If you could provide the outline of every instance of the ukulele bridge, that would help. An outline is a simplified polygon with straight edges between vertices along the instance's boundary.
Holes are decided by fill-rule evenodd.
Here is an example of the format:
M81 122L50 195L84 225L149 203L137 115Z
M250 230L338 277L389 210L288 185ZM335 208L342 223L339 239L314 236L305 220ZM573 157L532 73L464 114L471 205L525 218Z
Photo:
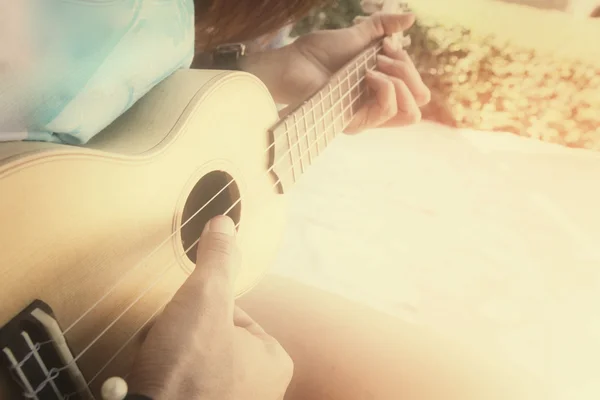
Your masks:
M22 393L23 398L39 400L67 399L71 400L94 399L78 366L50 306L40 300L36 300L27 307L0 329L0 348L6 371L13 379Z

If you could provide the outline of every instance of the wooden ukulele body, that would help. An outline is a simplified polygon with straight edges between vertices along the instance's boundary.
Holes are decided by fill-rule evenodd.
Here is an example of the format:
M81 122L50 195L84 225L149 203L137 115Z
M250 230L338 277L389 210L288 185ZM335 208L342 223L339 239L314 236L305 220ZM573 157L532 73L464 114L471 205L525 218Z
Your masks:
M184 252L199 237L203 224L210 218L225 211L241 198L230 214L239 225L239 242L243 256L243 266L237 278L236 291L238 296L254 286L273 261L283 226L285 210L284 199L276 187L277 178L268 171L271 157L269 129L278 119L277 109L268 91L260 81L247 73L187 70L178 72L161 84L84 148L44 143L19 142L0 144L0 303L0 326L4 325L34 300L39 299L51 306L74 355L85 352L76 362L88 381L118 352L118 356L91 383L92 392L97 393L99 386L109 376L126 376L134 349L144 329L179 287L195 265ZM232 183L180 231L181 225L233 179ZM12 398L6 382L0 382L0 399ZM91 346L87 347L99 335L103 336ZM124 351L119 350L133 336Z

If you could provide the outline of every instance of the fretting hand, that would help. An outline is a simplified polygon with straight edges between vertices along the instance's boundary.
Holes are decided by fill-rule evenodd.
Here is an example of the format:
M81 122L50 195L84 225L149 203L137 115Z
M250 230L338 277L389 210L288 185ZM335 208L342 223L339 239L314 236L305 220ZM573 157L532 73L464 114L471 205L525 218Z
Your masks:
M262 79L278 102L295 105L327 83L332 75L363 50L376 39L385 37L384 42L383 54L378 57L376 70L367 74L366 81L375 94L373 99L358 111L346 132L353 133L370 128L385 126L403 126L417 122L421 119L420 107L426 105L430 100L430 92L423 82L409 55L392 40L391 35L407 30L416 20L413 14L375 14L352 27L337 30L317 31L298 38L295 42L280 49L250 55L243 63L242 67Z

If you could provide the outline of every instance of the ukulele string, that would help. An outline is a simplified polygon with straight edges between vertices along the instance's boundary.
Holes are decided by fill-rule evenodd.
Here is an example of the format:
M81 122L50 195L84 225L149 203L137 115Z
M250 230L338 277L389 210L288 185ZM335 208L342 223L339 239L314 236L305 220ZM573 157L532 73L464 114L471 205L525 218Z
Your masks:
M151 315L126 341L94 376L88 382L88 388L97 378L110 364L117 357L120 352L124 350L127 346L153 319L162 309L164 309L171 299L174 294L155 311ZM316 138L302 154L303 157L323 136L322 134ZM361 99L357 98L342 111L344 112L353 105ZM235 205L234 203L224 214L225 215L231 211ZM189 248L193 247L202 238L198 238ZM335 118L333 122L335 123L341 116ZM278 180L273 187L275 187L279 182ZM361 91L358 96L360 96L364 91ZM235 227L239 227L239 222ZM167 268L171 269L172 265ZM190 250L188 249L184 254ZM287 171L288 173L291 168Z
M62 371L68 369L72 364L77 362L108 330L140 300L155 286L159 283L164 275L175 265L175 261L168 265L165 269L151 285L146 289L94 339L71 361L66 365L62 367L49 370L47 376L36 388L33 394L39 393L51 381L57 378ZM151 315L126 341L88 382L85 388L88 388L92 383L112 362L141 331L171 300L172 295L166 302L162 303L158 309L151 314ZM351 101L349 105L344 108L341 115L333 119L331 124L327 128L331 128L338 119L344 117L344 113L348 109L354 106L356 102L361 100L360 97L365 91L361 89L357 98ZM327 130L323 134L319 135L301 155L304 156L323 136ZM184 256L190 249L198 243L201 237L197 238L180 256ZM234 205L222 215L227 214L236 205ZM293 161L290 168L287 172L297 164ZM272 187L276 187L280 183L279 179ZM364 78L360 78L358 84L364 80ZM239 223L234 226L237 228ZM72 393L67 396L72 396Z
M124 315L155 286L160 282L165 274L176 264L176 260L175 260L168 264L164 271L160 273L156 280L152 284L139 294L137 298L128 306L93 340L84 348L74 360L76 361L86 352ZM182 257L200 241L201 237L199 237L186 249L178 256ZM302 153L302 157L311 149L326 132L324 132L312 142L308 148ZM241 200L240 198L221 215L227 215ZM348 105L343 111L344 112L355 104L355 103L361 99L357 98ZM277 186L280 182L279 178L272 187L273 188ZM293 162L287 172L288 172L296 165ZM343 113L341 116L334 119L334 123L341 117L343 117ZM239 221L235 226L236 230L239 227Z
M300 144L300 139L305 138L311 131L316 129L318 125L329 113L333 111L333 107L337 106L341 102L348 96L352 95L351 91L363 82L364 77L360 77L354 85L350 87L347 94L338 99L322 117L314 123L313 127L306 132L303 136L299 137L297 142L277 160L267 173L271 171L281 160L292 152L293 148ZM71 362L76 362L94 344L134 305L153 287L159 282L155 282L147 289L123 312L105 329ZM310 145L307 150L300 155L300 164L305 154L316 144L318 149L318 142L337 121L341 117L343 122L344 114L348 108L352 107L359 100L364 90L359 92L356 99L352 100L350 104L344 108L341 115L335 118L332 123L325 128L325 132L318 137ZM65 334L71 329L104 299L126 278L131 271L135 269L152 254L156 252L158 248L147 256L131 270L120 280L92 307L80 317L68 328L64 330L63 334ZM376 46L371 49L372 54L368 55L365 52L363 62L355 67L352 73L357 72L359 68L366 67L369 69L367 65L369 57L381 50L381 46ZM234 181L232 180L214 196L198 211L183 223L182 227L186 224L224 190ZM20 366L32 356L36 350L31 350L14 368ZM227 214L241 201L240 197L223 215ZM186 249L183 254L184 255L194 246L198 243L200 237ZM43 345L53 343L54 339L36 344L36 348ZM49 376L52 375L52 372L57 373L69 367L67 366L50 371ZM345 80L341 80L334 86L333 90L339 89ZM289 172L296 164L292 157L292 164L286 172ZM178 232L176 231L167 238L159 247L165 244L168 239ZM297 129L298 124L304 116L294 123ZM159 276L162 277L172 265L171 265ZM281 181L279 178L273 187L277 186ZM322 105L323 100L320 100L313 108L320 104ZM268 147L267 152L275 143L275 142ZM40 385L45 385L43 381ZM51 379L56 378L53 375ZM237 223L236 228L240 225Z
M165 245L193 219L210 204L236 180L232 179L192 215L187 220L182 223L178 229L173 232L155 247L150 253L145 256L122 276L116 283L95 302L80 316L75 320L63 331L63 336L72 329L111 294L128 276L143 265ZM355 67L351 73L358 72L359 68L365 67L370 58L381 50L383 46L379 45L374 47L367 53L363 54L363 62ZM300 140L306 137L310 131L299 138L297 142L274 163L272 167L267 170L267 174L272 171L279 161L291 153L292 149L300 144ZM332 112L334 107L344 100L347 95L345 95L332 104L330 110L325 113L319 120L315 122L314 126L311 130L315 129L318 123L319 123ZM295 129L298 129L298 123L307 118L306 115L304 115L294 122ZM340 80L331 90L339 90L344 82L344 80ZM265 153L269 151L275 146L277 138L265 149ZM349 92L357 86L364 78L360 78L358 82L350 88ZM314 107L321 105L322 107L325 99L320 99ZM285 133L289 135L287 128Z
M311 132L309 131L315 130L318 125L326 116L333 111L334 107L344 100L348 96L352 94L350 91L360 84L365 78L360 78L356 84L351 87L347 94L343 96L333 104L329 111L327 111L323 117L316 121L312 128L307 131L307 133L298 138L298 141L286 152L281 156L267 172L270 172L280 161L291 153L294 147L298 146L300 142L300 139L304 139ZM111 290L106 294L92 307L87 311L70 326L63 331L63 335L67 333L76 323L82 319L93 310L95 306L101 302L111 292L126 278L131 271L139 267L142 262L146 260L150 256L146 256L144 259L129 272L125 274L123 278L117 282ZM343 110L342 115L335 118L331 124L325 128L324 134L326 134L328 129L335 125L335 123L339 118L343 119L344 115L343 115L349 107L353 106L355 102L359 100L359 96L362 94L362 90L358 95L356 99L348 106ZM182 226L186 224L205 207L235 180L232 180L214 196L198 211L182 224ZM125 310L122 314L120 314L112 324L104 330L94 342L101 336L106 333L106 331L112 327L116 321L122 317L133 305L133 304ZM301 163L302 159L311 148L322 138L323 134L322 134L308 147L307 151L303 152L300 156L299 162ZM18 364L19 367L30 358L34 355L34 350L31 350ZM240 198L223 214L225 215L229 213L242 199ZM49 340L44 342L36 343L36 346L41 346L55 342L53 340ZM186 250L184 251L184 255L200 240L198 239ZM366 58L363 62L363 64L356 67L354 73L359 68L365 65L369 58ZM290 168L284 172L289 172L292 168L296 166L296 162L294 162L292 157L292 164ZM341 81L333 89L338 89L345 82ZM79 357L92 346L88 345L82 353L80 353ZM299 122L305 117L303 117L294 123L297 128ZM381 49L377 47L373 49L375 53ZM280 179L279 178L273 187L280 183ZM269 150L270 148L276 143L274 143L269 146ZM323 103L322 99L317 105ZM172 233L167 239L171 238L173 235ZM157 248L150 255L156 252ZM155 286L156 282L150 287ZM133 303L135 304L139 299L138 299ZM165 243L163 242L159 247ZM159 275L162 277L163 274ZM238 223L236 227L240 224ZM143 297L143 295L139 298Z
M154 253L166 242L163 242L140 262L137 264L122 277L112 288L78 319L62 332L64 336L80 321L99 304L134 270L138 268ZM348 93L334 103L330 109L314 124L313 128L309 129L305 134L298 138L298 141L276 161L272 167L267 170L267 174L276 167L284 158L291 154L293 149L300 144L300 140L306 138L310 132L315 129L318 124L334 110L334 107L344 100L351 93ZM236 180L232 180L226 185L193 215L182 224L182 227L188 223L205 207L212 201L230 185ZM34 352L30 351L22 360L18 365L21 365L33 356ZM241 200L240 198L223 214L228 214ZM339 118L344 116L335 117L334 122L327 126L324 133L335 124ZM52 340L37 343L37 345L45 345L55 342ZM361 83L361 79L349 89L351 90ZM197 242L196 240L185 252L186 254ZM306 155L306 151L299 156L301 164L302 158ZM294 161L291 167L285 172L289 172L295 165ZM296 128L301 120L295 121ZM170 238L178 232L176 231L166 239ZM334 89L339 88L342 83L339 83ZM280 181L279 179L274 186L276 186ZM323 134L321 134L318 139L322 138ZM272 143L269 148L276 144ZM309 149L315 144L313 142ZM346 107L345 112L348 107Z

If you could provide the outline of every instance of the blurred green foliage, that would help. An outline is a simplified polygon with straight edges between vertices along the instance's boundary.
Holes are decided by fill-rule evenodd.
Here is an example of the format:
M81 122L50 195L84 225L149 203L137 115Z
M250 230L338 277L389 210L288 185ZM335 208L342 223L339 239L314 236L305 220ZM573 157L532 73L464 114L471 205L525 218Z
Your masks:
M290 36L296 36L316 30L327 29L335 29L344 28L352 25L355 17L365 15L360 4L361 0L332 0L329 6L313 10L308 16L296 24ZM436 41L432 40L428 40L424 33L424 27L417 21L413 27L407 32L413 40L417 40L420 46L425 46L429 51L433 51L439 47Z

